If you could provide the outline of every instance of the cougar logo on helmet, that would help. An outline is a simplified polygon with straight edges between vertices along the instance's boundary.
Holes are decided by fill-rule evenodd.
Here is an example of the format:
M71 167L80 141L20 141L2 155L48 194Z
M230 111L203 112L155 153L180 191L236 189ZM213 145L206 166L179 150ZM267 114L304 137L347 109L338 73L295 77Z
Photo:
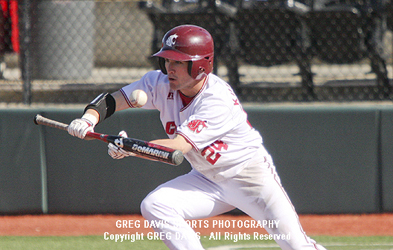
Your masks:
M178 38L178 35L176 34L169 36L166 41L166 45L170 47L174 47L172 46L176 43L176 39Z

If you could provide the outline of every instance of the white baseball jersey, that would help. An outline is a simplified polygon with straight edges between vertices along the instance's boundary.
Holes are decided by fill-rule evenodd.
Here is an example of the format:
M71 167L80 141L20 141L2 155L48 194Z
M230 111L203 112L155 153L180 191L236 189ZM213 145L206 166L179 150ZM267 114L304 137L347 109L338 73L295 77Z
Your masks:
M167 76L158 70L149 72L138 81L124 87L120 90L131 108L133 108L128 96L136 89L142 89L147 93L148 101L142 108L149 109L156 109L160 111L160 118L163 126L170 139L178 134L182 136L193 146L193 150L185 154L185 158L189 161L192 167L210 179L216 182L232 177L239 173L256 153L258 149L263 149L261 135L249 124L246 114L229 84L213 74L209 74L206 78L200 91L188 104L184 104L179 92L171 90Z
M296 249L312 249L327 250L318 245L304 233L292 204L282 186L271 158L262 145L262 139L259 133L248 124L247 116L230 86L212 73L205 80L201 89L195 97L183 102L185 98L180 92L171 90L167 76L158 71L148 72L141 80L120 89L131 107L133 107L128 98L134 89L143 89L148 94L148 103L142 108L159 110L162 123L166 132L171 139L178 134L184 137L194 148L184 156L195 170L162 184L153 191L142 201L141 208L142 215L149 221L162 221L169 222L166 226L153 229L156 231L170 236L162 239L169 249L174 250L185 249L200 250L204 249L198 237L185 219L199 219L213 216L227 212L236 207L258 221L275 221L280 223L266 229L271 235L280 237L275 240L283 250Z

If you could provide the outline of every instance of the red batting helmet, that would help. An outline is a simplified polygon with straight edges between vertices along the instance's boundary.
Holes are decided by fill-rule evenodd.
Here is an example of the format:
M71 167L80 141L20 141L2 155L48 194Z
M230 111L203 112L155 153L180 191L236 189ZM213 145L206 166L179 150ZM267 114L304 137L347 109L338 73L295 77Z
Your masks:
M182 25L174 28L167 32L163 37L161 50L153 55L159 57L159 63L161 70L164 74L167 74L164 58L177 61L189 61L189 73L193 79L199 80L211 72L213 68L214 46L213 38L208 31L200 27L192 25Z

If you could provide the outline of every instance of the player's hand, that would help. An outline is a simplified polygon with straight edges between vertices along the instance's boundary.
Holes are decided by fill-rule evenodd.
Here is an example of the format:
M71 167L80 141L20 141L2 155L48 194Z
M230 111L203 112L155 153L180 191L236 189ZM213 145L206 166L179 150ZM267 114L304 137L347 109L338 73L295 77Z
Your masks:
M131 152L121 149L123 148L118 147L112 143L109 143L108 146L108 154L114 159L121 159L125 157L131 156L135 156L135 154ZM128 137L127 133L124 131L120 131L119 134L119 136L121 136L125 138Z
M84 139L88 131L89 132L94 132L94 124L89 120L85 118L80 118L73 120L69 125L67 130L70 135L77 137L81 139Z

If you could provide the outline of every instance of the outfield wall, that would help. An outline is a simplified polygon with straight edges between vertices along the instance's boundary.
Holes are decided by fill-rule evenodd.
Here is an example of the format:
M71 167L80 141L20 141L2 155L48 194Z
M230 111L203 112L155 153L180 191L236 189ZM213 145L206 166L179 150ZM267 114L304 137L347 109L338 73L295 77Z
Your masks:
M330 105L316 104L318 105L274 106L270 105L250 106L245 107L252 125L262 133L266 147L272 155L283 184L299 213L316 213L320 214L341 213L362 213L393 212L393 105ZM107 155L106 145L99 141L84 141L70 136L64 131L33 124L33 117L38 113L53 119L67 123L81 115L82 108L33 108L25 109L0 109L0 138L1 142L0 183L0 214L49 213L83 214L100 213L139 213L139 204L146 195L158 185L177 176L188 172L191 166L186 162L177 167L136 158L114 160ZM96 131L111 134L116 134L123 129L127 131L129 136L146 140L166 137L159 121L158 111L128 110L117 113L96 127Z

